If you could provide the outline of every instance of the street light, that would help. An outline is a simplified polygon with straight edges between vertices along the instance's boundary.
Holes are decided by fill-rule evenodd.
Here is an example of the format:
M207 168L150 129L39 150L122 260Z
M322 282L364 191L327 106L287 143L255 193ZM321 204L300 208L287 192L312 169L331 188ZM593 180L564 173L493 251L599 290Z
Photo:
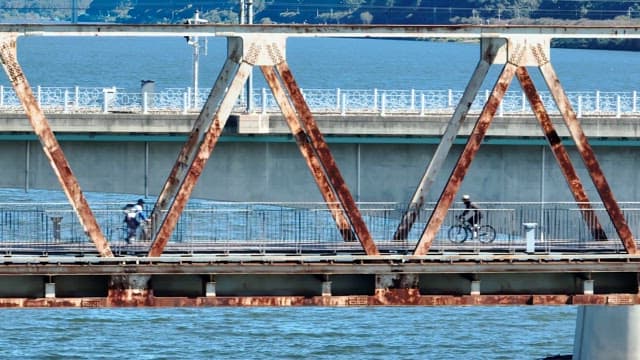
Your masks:
M187 44L193 46L193 85L194 93L193 102L194 108L199 108L198 99L198 70L199 58L200 42L198 36L186 36ZM195 10L194 18L187 19L185 23L190 25L195 24L193 25L208 23L207 19L201 19L199 16L199 11ZM205 37L205 56L206 54L206 39Z

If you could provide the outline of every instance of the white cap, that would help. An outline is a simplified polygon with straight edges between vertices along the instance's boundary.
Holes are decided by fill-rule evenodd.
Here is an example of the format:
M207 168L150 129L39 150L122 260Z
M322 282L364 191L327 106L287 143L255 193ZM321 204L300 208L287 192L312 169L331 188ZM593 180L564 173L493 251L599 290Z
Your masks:
M470 198L471 197L467 194L466 194L462 196L462 199L465 200L469 200Z

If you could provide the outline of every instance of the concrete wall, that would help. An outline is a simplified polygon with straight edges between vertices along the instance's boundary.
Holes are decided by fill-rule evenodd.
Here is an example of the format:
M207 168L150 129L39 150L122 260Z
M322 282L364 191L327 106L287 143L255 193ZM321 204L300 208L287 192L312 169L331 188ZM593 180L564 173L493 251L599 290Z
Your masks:
M272 142L256 137L251 141L225 141L218 144L194 192L195 197L220 200L247 201L323 201L316 185L296 145L292 142ZM83 190L90 191L156 195L160 190L176 158L182 143L165 141L61 141L61 145ZM460 193L473 194L476 201L572 201L572 197L556 162L546 145L487 145L482 146L463 183ZM406 202L413 192L436 146L432 144L384 143L329 143L341 171L354 197L359 201L392 202ZM3 170L0 179L0 187L52 189L59 190L60 186L38 141L0 141L0 166ZM640 162L640 147L596 146L595 152L617 200L622 201L640 201L640 187L635 180ZM436 201L461 150L462 145L456 145L427 200ZM575 148L571 147L570 152L576 168L592 201L600 200Z

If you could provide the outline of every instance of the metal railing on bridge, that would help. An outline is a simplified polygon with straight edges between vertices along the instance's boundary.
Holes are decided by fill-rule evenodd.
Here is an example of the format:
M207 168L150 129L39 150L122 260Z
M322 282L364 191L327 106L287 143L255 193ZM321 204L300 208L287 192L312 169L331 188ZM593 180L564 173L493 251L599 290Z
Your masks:
M218 203L194 205L190 203L182 214L165 252L183 254L206 253L268 253L272 254L291 253L339 253L362 254L359 242L344 242L325 203ZM484 243L472 238L460 244L450 240L449 229L457 223L457 217L465 209L459 208L451 209L432 246L431 251L456 253L473 252L499 253L528 251L532 244L536 252L553 253L594 252L625 252L623 247L601 204L591 204L608 237L606 241L593 239L591 227L585 221L582 213L576 203L479 203L483 216L482 225L489 224L496 230L495 241ZM67 203L37 204L0 204L0 254L96 254L93 243L88 239L71 207ZM383 253L411 253L421 235L434 204L426 204L420 217L405 240L394 240L393 236L404 210L403 205L392 203L359 203L360 209L376 244ZM146 253L151 243L142 233L136 241L127 244L122 204L101 203L92 205L93 211L114 253ZM640 203L620 203L633 234L640 230ZM524 227L525 224L536 224L535 235Z
M148 113L191 113L200 111L193 103L204 104L208 95L208 91L199 91L197 103L191 88L169 88L156 92L136 92L115 87L100 88L92 87L47 87L37 86L35 90L37 99L44 111L52 113L107 113L111 112ZM302 89L303 93L312 111L316 113L348 115L365 113L385 115L400 114L421 115L451 113L462 96L463 90L424 90L342 89ZM636 91L605 92L597 91L575 91L567 94L578 116L593 115L616 117L627 115L638 115L638 97ZM525 95L518 91L511 91L506 93L496 116L526 114L532 113ZM253 92L253 102L256 106L255 111L263 113L280 113L279 107L269 89ZM19 100L11 87L0 86L0 112L9 112L22 111ZM470 111L478 114L490 92L486 89L474 102ZM540 92L543 101L549 112L559 113L549 92ZM246 109L246 98L240 98L236 105L237 112Z

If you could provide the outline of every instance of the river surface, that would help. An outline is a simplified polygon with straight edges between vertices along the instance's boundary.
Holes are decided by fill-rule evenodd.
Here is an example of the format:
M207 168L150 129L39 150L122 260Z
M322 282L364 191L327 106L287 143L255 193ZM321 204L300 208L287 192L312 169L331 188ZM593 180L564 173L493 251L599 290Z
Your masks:
M199 359L256 358L299 359L536 359L572 352L576 307L391 307L369 308L196 308L122 309L28 309L0 311L0 359L28 358L51 359L114 358L158 359L195 358ZM479 53L479 44L416 41L339 39L294 39L289 41L287 51L292 70L302 88L385 89L463 89L471 75ZM139 89L141 80L154 80L158 89L192 86L192 50L182 38L135 39L131 38L31 38L20 38L18 49L19 59L31 85L118 87L132 90ZM552 61L567 91L634 91L639 77L638 53L624 52L552 49ZM222 65L226 52L224 39L211 39L200 63L200 88L210 87ZM2 202L64 200L62 193L18 192L3 193ZM90 201L111 201L115 196L108 194L86 194ZM490 74L485 87L490 87L498 70L498 65ZM264 86L259 72L255 72L255 87ZM8 85L7 77L0 77L0 84Z

